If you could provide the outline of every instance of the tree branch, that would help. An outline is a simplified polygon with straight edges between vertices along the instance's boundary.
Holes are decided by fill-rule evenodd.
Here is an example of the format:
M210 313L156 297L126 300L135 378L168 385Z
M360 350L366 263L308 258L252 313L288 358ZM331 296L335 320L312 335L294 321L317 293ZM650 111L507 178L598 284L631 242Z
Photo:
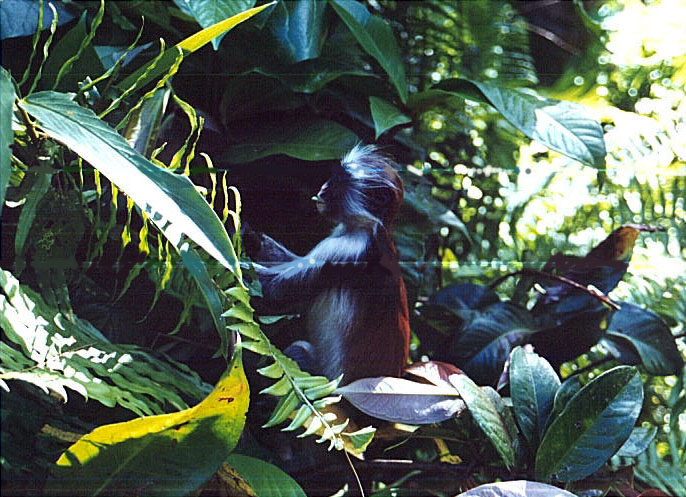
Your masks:
M510 277L521 275L537 276L541 278L557 281L572 287L589 295L599 300L603 303L615 310L619 310L620 306L614 302L608 297L597 289L589 288L563 276L556 275L536 270L528 269L523 269L505 275L499 278L489 285L489 288L493 289L502 283L506 279Z

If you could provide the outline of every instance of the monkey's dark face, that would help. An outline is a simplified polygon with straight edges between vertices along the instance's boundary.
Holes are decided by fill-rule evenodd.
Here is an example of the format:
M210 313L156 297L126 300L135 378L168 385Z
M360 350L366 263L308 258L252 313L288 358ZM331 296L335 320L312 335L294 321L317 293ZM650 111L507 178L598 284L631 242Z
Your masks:
M336 222L343 222L349 225L362 226L370 226L380 222L385 225L391 222L399 205L402 201L402 182L396 172L390 166L377 167L373 165L362 165L355 163L350 163L343 167L334 168L331 178L323 184L317 195L312 198L320 214Z
M336 222L342 221L346 211L345 201L354 193L351 186L345 177L341 177L338 175L333 175L330 179L323 184L316 196L312 198L314 201L317 209L320 214Z
M327 202L326 197L328 196L327 192L328 186L328 180L322 186L317 194L312 199L315 203L317 210L321 215L325 215L327 207Z

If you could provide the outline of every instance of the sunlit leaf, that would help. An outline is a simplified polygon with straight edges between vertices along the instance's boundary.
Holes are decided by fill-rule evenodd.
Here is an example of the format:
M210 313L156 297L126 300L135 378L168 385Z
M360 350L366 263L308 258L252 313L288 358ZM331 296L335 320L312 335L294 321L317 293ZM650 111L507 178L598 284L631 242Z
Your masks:
M167 358L163 361L137 346L112 344L90 323L75 316L69 319L45 303L41 296L15 279L10 272L0 270L0 323L4 339L0 343L1 375L4 380L19 380L28 382L42 389L46 394L53 391L67 401L67 388L109 407L118 405L139 415L162 413L171 406L180 410L188 407L184 399L198 400L208 393L209 387L190 369Z
M59 457L55 473L57 478L48 482L47 494L73 495L123 494L144 489L145 494L184 496L202 484L217 470L236 444L244 426L249 399L249 387L242 367L241 348L237 346L229 367L210 394L196 406L179 412L135 419L131 421L101 426L83 437Z
M543 98L523 90L497 86L487 83L459 78L453 78L440 83L434 87L449 94L433 94L432 98L448 98L451 94L492 105L512 124L527 136L542 143L548 147L592 167L600 168L604 167L606 151L601 124L589 117L585 107L580 104Z
M256 0L174 0L174 3L194 18L202 28L208 28L215 24L230 18L255 6ZM226 35L226 31L211 40L214 49L217 50L222 39Z
M561 497L576 497L572 493L554 486L538 482L521 480L483 484L466 492L458 494L458 497Z
M184 55L188 53L193 53L217 37L225 33L237 25L271 6L274 2L253 8L219 22L192 35L183 40L176 45L166 50L161 60L149 71L151 63L145 65L116 85L120 90L125 90L130 88L134 85L140 88L153 81L166 72L175 62L180 48ZM145 78L140 81L137 80L149 70Z

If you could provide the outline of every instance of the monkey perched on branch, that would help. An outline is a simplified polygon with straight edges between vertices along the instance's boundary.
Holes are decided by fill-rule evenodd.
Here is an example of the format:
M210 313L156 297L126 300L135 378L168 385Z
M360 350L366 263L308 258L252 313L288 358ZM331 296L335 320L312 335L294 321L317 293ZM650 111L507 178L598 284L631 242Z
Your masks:
M405 286L401 276L397 253L391 236L392 224L403 199L402 181L392 166L391 160L378 152L375 147L357 145L333 169L331 176L313 199L320 214L338 223L332 234L323 240L304 256L297 256L265 234L259 236L259 249L253 254L264 297L262 305L272 312L301 312L305 316L315 373L332 378L344 373L343 384L363 377L399 376L407 360L409 337L409 319Z

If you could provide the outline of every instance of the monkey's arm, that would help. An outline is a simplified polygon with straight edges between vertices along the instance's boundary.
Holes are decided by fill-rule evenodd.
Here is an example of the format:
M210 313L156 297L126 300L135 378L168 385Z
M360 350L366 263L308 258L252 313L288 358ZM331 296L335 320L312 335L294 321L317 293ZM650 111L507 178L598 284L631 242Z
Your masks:
M355 272L362 270L366 267L365 255L369 244L369 237L364 233L346 233L339 235L332 235L321 242L306 255L302 257L296 256L274 241L273 249L283 248L282 255L291 254L291 258L285 262L266 266L257 265L256 269L263 291L264 299L275 304L297 300L308 304L308 299L317 294L321 289L339 285L343 278L348 278Z
M262 265L272 265L290 262L300 257L298 256L267 235L263 233L258 235L260 238L260 248L255 257L255 262Z

